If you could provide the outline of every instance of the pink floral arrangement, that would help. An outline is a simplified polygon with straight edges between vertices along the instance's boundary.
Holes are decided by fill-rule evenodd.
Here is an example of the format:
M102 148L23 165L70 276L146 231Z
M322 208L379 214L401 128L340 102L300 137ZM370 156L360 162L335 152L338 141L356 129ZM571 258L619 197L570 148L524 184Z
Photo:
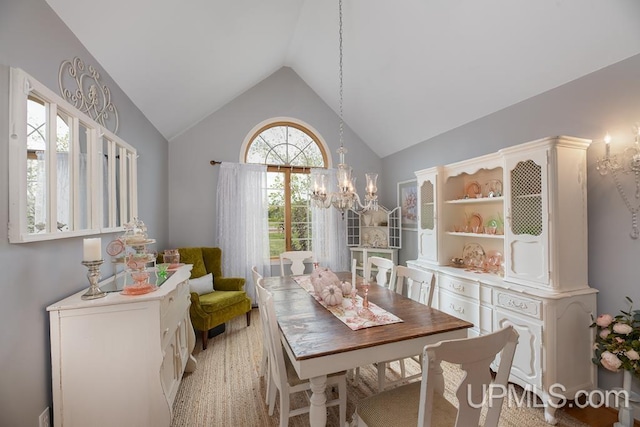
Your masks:
M601 365L611 371L617 372L621 369L631 372L635 377L640 378L640 310L632 310L633 301L629 297L625 297L630 305L629 309L614 317L609 314L602 314L590 325L597 330L595 349L595 357L592 359L593 363Z

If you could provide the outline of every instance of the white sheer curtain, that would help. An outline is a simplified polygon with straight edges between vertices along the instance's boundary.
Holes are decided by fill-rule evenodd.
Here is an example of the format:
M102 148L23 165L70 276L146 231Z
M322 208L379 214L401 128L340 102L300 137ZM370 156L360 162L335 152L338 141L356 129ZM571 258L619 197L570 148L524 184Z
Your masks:
M333 207L325 208L319 208L312 205L312 247L315 255L320 266L324 266L328 267L334 271L350 271L350 255L346 243L346 219L343 220L339 211ZM328 192L333 192L337 190L336 179L336 171L333 169L319 169L315 168L311 169L312 183L314 175L323 174L327 175L325 182L329 184Z
M253 305L257 305L256 292L251 269L254 265L263 276L267 275L269 264L268 211L266 165L228 163L224 162L220 166L217 191L217 206L216 213L218 244L223 253L222 268L223 274L228 277L244 277L246 281L245 289L248 295L252 299Z
M70 187L70 178L69 155L67 152L58 152L56 155L56 176L57 182L56 189L57 201L56 205L57 207L56 218L60 231L67 231L71 229L71 221L70 202L72 195ZM34 210L36 229L40 231L44 230L45 225L48 221L47 214L47 176L45 156L47 154L43 151L38 151L36 155L37 159L36 186Z

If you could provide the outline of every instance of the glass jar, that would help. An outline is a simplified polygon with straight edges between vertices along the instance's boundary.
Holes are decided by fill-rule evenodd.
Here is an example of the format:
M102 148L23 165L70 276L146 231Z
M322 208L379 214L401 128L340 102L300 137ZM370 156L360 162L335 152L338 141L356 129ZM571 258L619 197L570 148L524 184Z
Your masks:
M171 268L177 266L180 262L180 255L178 249L168 249L164 251L163 258L164 263L166 263L170 264L169 268Z

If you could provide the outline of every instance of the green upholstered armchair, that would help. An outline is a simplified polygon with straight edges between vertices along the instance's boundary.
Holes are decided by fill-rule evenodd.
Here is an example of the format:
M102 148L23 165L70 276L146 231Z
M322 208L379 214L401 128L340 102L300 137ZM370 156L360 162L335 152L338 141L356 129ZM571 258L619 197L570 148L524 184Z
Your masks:
M206 247L193 247L189 248L179 248L180 262L187 264L193 264L191 275L192 279L204 276L213 273L213 292L200 295L196 292L191 292L190 316L194 328L201 333L204 351L207 347L208 335L209 330L228 321L241 314L246 314L247 326L250 326L251 306L251 301L244 290L245 278L233 278L223 277L221 268L222 252L220 248Z

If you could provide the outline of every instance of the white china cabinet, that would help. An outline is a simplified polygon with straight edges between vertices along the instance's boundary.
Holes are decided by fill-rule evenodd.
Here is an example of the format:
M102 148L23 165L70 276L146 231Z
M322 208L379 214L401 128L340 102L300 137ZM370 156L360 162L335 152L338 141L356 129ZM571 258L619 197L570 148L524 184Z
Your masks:
M57 427L88 426L171 426L172 406L184 371L194 371L196 362L191 354L195 345L195 337L189 314L190 298L188 280L192 266L186 265L174 272L153 292L135 296L120 294L123 287L122 279L107 281L102 288L109 291L106 297L92 300L81 300L84 290L49 306L52 368L54 421Z
M418 239L418 259L406 263L411 266L432 271L436 276L435 305L442 310L474 324L469 335L481 335L512 324L520 335L510 379L539 396L545 404L545 418L549 423L556 424L555 411L560 398L573 399L577 391L596 388L596 366L591 362L593 335L590 325L596 313L596 290L589 287L587 280L587 230L586 151L591 141L570 137L551 137L503 149L496 153L453 164L416 171L419 198Z
M397 265L398 259L398 250L401 246L401 207L390 210L380 205L378 211L359 211L351 210L347 211L347 244L350 248L352 259L356 259L356 273L362 277L369 257L375 256L390 259Z

